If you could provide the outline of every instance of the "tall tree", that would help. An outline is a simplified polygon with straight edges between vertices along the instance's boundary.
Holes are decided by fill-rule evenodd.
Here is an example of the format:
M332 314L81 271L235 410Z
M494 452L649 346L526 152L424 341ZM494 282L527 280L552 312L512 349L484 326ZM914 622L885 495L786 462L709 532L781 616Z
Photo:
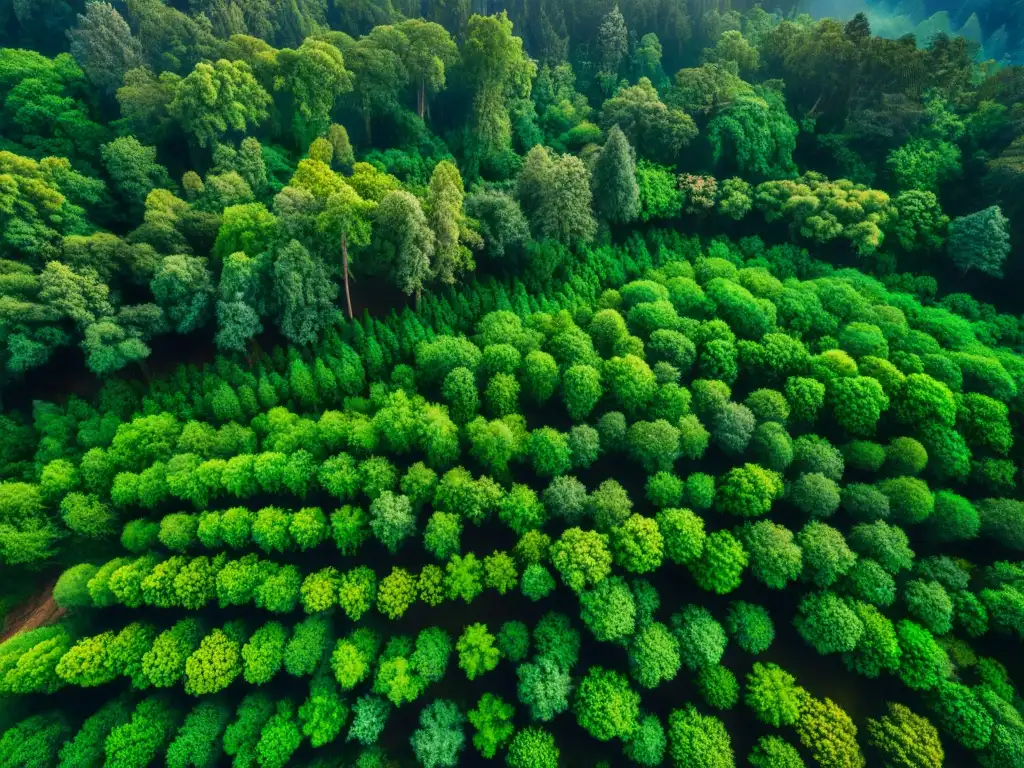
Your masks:
M406 67L416 84L417 100L417 115L422 118L429 114L429 99L445 88L447 68L458 60L458 49L453 39L446 29L438 24L420 19L410 19L395 26L407 38L408 44L405 55Z
M278 53L277 60L293 100L293 128L298 146L304 147L315 137L327 131L337 97L353 89L353 75L346 69L341 50L325 41L307 37L296 50L284 49Z
M601 55L601 74L607 90L617 82L619 69L628 52L628 33L625 20L617 5L602 20L598 33L598 44Z
M617 124L626 134L643 155L659 162L674 164L681 150L697 137L698 131L693 119L682 110L666 106L661 100L650 79L641 78L637 85L621 89L603 104L600 117L602 125L607 128Z
M298 241L292 240L278 251L273 267L273 293L282 332L292 342L302 345L312 344L327 325L334 311L334 300L337 295L337 288L329 278L323 262L316 258Z
M130 28L118 11L110 3L99 1L86 4L86 13L78 15L78 25L67 33L70 40L70 52L92 82L106 94L111 95L122 85L126 71L144 64L141 42L132 36Z
M948 249L954 264L964 272L975 269L994 277L1002 277L1002 264L1010 252L1010 239L1008 229L1008 221L998 206L992 206L976 213L954 219L949 228Z
M585 244L593 238L597 227L591 210L592 196L590 185L590 174L582 160L573 155L552 155L538 144L527 154L517 181L517 192L521 203L538 237L554 239L568 246Z
M608 221L619 223L628 223L636 218L640 209L639 188L636 178L635 154L625 135L618 125L614 125L609 132L604 146L594 162L592 173L592 185L596 194L595 207L600 215Z
M468 239L476 245L481 244L478 236L472 239L463 209L464 191L462 178L456 166L451 161L443 160L435 167L430 180L427 199L428 220L435 237L435 250L433 268L433 275L445 284L453 284L460 273L474 269L475 265L469 247L463 242Z
M342 256L347 315L351 319L353 315L349 282L349 245L364 246L369 245L371 230L370 218L377 205L371 201L365 201L349 184L345 184L336 192L331 194L317 220L317 230L329 241L340 242Z
M249 66L244 62L221 59L212 64L203 62L196 65L193 71L177 84L174 97L168 107L169 113L180 124L183 131L192 135L201 147L206 147L210 142L218 139L230 130L245 131L250 124L258 124L267 117L271 98L255 79Z
M408 40L399 30L391 26L381 26L373 29L370 34L344 49L346 63L354 75L354 85L351 97L356 110L362 117L367 141L372 140L372 119L376 116L392 113L401 107L401 97L409 81L409 73L402 55L408 46Z
M378 207L375 219L375 226L388 268L393 273L396 285L408 295L415 295L418 308L424 282L429 278L435 247L435 238L418 199L405 190L395 190L386 195Z
M469 21L467 38L462 50L463 64L469 85L474 92L473 115L468 133L477 157L508 151L511 145L511 119L509 115L509 102L515 98L528 98L537 66L524 53L522 40L512 34L513 25L505 11L493 16L474 15Z
M149 192L158 187L168 188L172 185L166 168L156 162L156 148L143 145L134 136L124 136L102 146L100 151L102 160L116 188L135 213L141 212Z

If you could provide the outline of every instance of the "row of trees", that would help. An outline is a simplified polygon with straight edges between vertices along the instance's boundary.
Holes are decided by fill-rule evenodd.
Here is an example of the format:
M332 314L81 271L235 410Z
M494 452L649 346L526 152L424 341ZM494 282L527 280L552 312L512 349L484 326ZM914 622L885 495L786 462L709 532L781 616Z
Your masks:
M794 728L795 739L822 766L864 765L863 746L889 760L912 744L927 745L923 765L942 765L937 726L988 765L998 765L1024 734L1005 714L1015 694L1004 668L971 647L987 633L1024 637L1019 563L966 564L945 556L916 557L918 536L940 547L986 535L993 546L1019 548L1022 506L1016 496L1016 392L1021 371L1013 356L981 342L994 320L969 320L854 273L780 280L809 265L717 244L691 263L659 248L651 269L601 292L598 277L573 312L500 310L480 316L469 337L438 332L409 345L414 323L366 323L363 334L334 339L312 365L295 355L269 355L255 374L225 363L203 375L193 370L139 394L112 384L100 403L109 420L76 405L40 409L34 481L5 483L9 522L24 526L33 514L85 537L91 513L104 509L112 523L83 542L119 541L130 556L75 565L60 578L54 597L84 622L20 635L1 648L4 689L15 695L129 679L138 687L180 687L209 701L263 684L268 697L283 673L312 678L309 704L270 700L290 746L255 759L268 765L291 758L303 744L339 740L351 706L350 739L371 745L381 737L391 709L421 699L456 663L470 681L516 665L518 703L532 724L517 729L509 702L427 704L410 746L425 766L462 760L467 716L484 757L504 749L510 764L558 764L554 718L571 710L578 725L595 741L619 740L631 761L687 766L701 754L732 765L730 736L713 712L745 703L768 725ZM858 730L833 702L803 692L784 671L763 663L746 672L722 664L729 641L755 656L773 645L778 621L792 621L806 645L868 678L891 676L922 695L930 719L896 708ZM247 456L265 478L301 464L321 485L303 502L248 510L197 497L195 514L155 503L156 516L120 523L114 489L147 474L177 488ZM581 623L551 613L530 632L515 618L498 627L469 623L384 639L366 626L371 608L396 623L450 599L478 606L481 593L541 601L563 586L577 598ZM722 596L746 588L798 591L794 616L773 615L756 603L736 599L717 617L692 596L664 605L655 584L664 574ZM644 692L675 680L685 667L704 705L652 713L643 708ZM413 569L374 562L419 535L434 563ZM496 522L516 535L516 546L480 558L475 541ZM792 761L793 745L775 735L756 744L753 761ZM345 571L290 558L333 545L352 563ZM615 649L600 666L574 672L585 641ZM112 628L102 606L163 610ZM216 621L216 610L249 605L278 616ZM125 761L148 761L174 741L184 712L176 714L152 752ZM390 356L377 373L357 360L373 342ZM458 309L430 300L424 307L459 328ZM259 489L283 500L304 493L282 481ZM643 495L627 492L624 466L646 478ZM644 257L633 245L616 252L620 266ZM11 730L11 744L40 720ZM553 413L570 428L544 426Z

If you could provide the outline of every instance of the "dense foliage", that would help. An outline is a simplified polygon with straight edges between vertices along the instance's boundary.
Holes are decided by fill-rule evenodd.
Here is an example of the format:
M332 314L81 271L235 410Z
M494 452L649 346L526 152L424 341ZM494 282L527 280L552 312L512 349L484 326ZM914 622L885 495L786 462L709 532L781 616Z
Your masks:
M1022 71L985 62L967 37L880 38L861 14L846 23L703 3L540 4L479 16L465 3L396 3L189 3L187 11L152 1L73 3L15 4L0 35L0 145L0 383L16 406L0 416L0 596L4 615L49 579L53 598L0 644L0 768L86 766L457 766L498 759L515 768L609 764L845 768L1024 767L1024 718L1014 680L1024 620L1024 505L1019 487L1024 381L1022 320L962 292L939 296L939 280L968 271L984 290L1024 272L1010 248L1021 232ZM156 342L174 333L196 362L165 368ZM63 381L79 371L72 346L98 378L88 395L69 395ZM871 699L852 716L838 703L849 689ZM58 369L62 383L49 402L34 387Z

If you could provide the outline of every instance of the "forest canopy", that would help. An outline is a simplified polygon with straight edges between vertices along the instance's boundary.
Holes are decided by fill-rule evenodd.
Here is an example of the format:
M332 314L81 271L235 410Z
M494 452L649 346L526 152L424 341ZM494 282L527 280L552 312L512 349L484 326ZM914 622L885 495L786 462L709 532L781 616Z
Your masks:
M443 768L501 760L512 768L611 765L785 768L1024 768L1024 711L1017 685L1024 628L1024 496L1021 485L1024 374L1019 247L1024 235L1024 72L1007 37L1019 19L959 9L941 21L894 22L936 12L930 4L835 17L736 2L443 3L48 0L9 7L0 31L0 385L6 408L0 416L0 768L384 766Z

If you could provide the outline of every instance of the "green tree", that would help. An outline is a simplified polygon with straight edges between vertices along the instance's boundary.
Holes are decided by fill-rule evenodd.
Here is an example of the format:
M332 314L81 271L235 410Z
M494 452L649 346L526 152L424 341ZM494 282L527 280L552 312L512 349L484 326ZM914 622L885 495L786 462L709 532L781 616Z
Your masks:
M611 573L612 556L608 549L606 536L593 531L588 531L575 527L566 530L551 547L552 564L559 572L567 586L579 594L586 586L595 586Z
M569 704L568 698L571 691L571 682L568 671L564 669L554 660L545 656L538 656L531 662L521 664L517 669L518 686L517 688L519 700L527 707L532 720L547 722L568 708Z
M729 531L717 531L706 536L703 552L698 559L690 563L690 570L697 584L703 589L720 594L726 594L740 587L743 572L749 563L749 556L739 541Z
M490 759L494 757L499 749L511 739L515 731L512 721L515 708L496 695L486 692L479 701L475 709L470 710L467 716L476 731L473 737L473 744L484 758Z
M642 77L635 86L621 88L614 96L606 100L602 106L600 118L602 126L608 128L617 124L629 139L632 145L639 148L642 154L657 162L673 164L682 150L696 138L698 131L693 119L682 110L666 106L660 99L657 91L649 79Z
M887 768L940 768L944 763L945 754L936 729L926 718L916 714L902 704L888 703L888 713L879 719L868 719L866 727L869 743L879 751Z
M1002 275L1002 265L1010 251L1009 235L1007 230L1008 221L998 206L993 206L967 216L958 217L951 222L949 230L948 250L953 263L963 272L975 269L998 278Z
M752 670L747 676L745 702L762 722L774 727L789 726L796 723L800 715L800 705L806 693L801 687L796 685L795 678L775 664L755 662Z
M593 737L601 741L606 741L618 737L628 741L638 727L640 695L632 690L625 675L595 665L590 668L578 685L573 705L578 724Z
M377 209L374 221L378 237L376 245L381 261L378 267L380 271L391 275L396 285L409 296L415 294L418 308L423 286L430 274L435 253L435 236L417 198L405 191L392 191L384 197Z
M668 751L675 765L681 768L697 768L702 765L711 768L727 768L734 765L734 756L730 738L722 721L717 718L700 714L692 704L683 709L673 710L668 717Z
M690 604L671 617L672 630L679 641L682 663L692 670L696 670L719 663L726 647L727 637L724 629L705 608Z
M244 62L221 59L213 63L199 62L190 74L175 84L174 95L167 107L169 115L178 122L184 132L192 136L202 148L231 130L244 132L250 124L257 125L267 116L271 98L254 77L251 68Z
M420 727L413 732L410 741L417 759L425 768L435 768L452 767L458 765L460 754L465 746L464 726L466 719L454 703L440 698L420 711Z
M608 221L626 223L635 219L639 212L639 188L637 184L635 154L621 128L614 124L609 131L604 145L594 162L591 172L591 185L595 193L595 207L599 215Z
M494 636L489 633L485 624L477 623L466 627L456 644L456 649L459 654L459 667L465 671L468 679L472 681L478 676L495 668L500 660L500 651L494 645Z
M519 200L537 238L551 239L570 247L588 244L593 238L597 227L592 212L591 176L583 162L575 155L551 155L546 148L539 145L532 148L524 159L522 168L517 179L517 192Z
M527 727L518 731L510 742L506 759L509 768L556 768L559 764L560 751L556 745L554 737L547 731L534 727Z
M857 729L848 715L837 705L829 699L819 700L805 693L800 704L800 716L795 726L801 743L823 768L864 768L865 760L856 741Z

